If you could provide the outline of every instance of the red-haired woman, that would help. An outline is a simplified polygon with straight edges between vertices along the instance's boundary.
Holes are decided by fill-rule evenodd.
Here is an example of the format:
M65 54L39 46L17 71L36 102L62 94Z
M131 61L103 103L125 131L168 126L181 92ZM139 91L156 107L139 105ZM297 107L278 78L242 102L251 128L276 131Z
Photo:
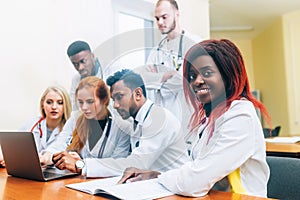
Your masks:
M231 190L232 192L257 196L266 197L267 193L267 184L269 176L269 169L266 162L265 143L261 124L256 112L255 108L259 108L270 123L270 118L264 106L253 97L250 91L250 87L243 59L239 50L233 43L228 40L207 40L193 46L188 52L185 58L183 71L185 79L184 88L187 100L196 110L191 118L190 123L191 133L187 136L188 151L190 154L190 161L186 163L179 169L171 170L161 174L159 172L145 171L133 168L130 168L125 171L120 183L126 181L135 181L159 176L159 182L172 192L187 196L205 196L211 189L226 190ZM131 176L136 176L133 178L128 178Z
M109 157L116 158L128 156L130 145L130 135L132 130L132 126L128 121L124 120L119 117L112 114L109 110L110 93L109 89L103 80L92 75L81 80L76 90L75 95L80 108L80 111L73 113L71 118L76 122L75 126L72 129L72 141L65 151L57 153L58 151L53 155L45 155L51 159L59 169L72 169L72 171L81 171L84 166L84 162L83 159L92 158L105 158ZM69 135L70 131L64 134ZM47 157L45 160L50 160Z

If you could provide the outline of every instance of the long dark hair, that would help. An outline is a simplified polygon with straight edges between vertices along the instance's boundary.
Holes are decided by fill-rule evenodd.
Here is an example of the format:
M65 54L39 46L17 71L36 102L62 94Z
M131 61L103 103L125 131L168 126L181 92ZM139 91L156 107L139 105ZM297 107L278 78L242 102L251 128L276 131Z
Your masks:
M202 103L198 101L194 93L191 89L189 84L190 80L188 75L191 67L192 67L191 63L198 57L204 55L209 55L213 59L219 70L225 85L226 100L213 109L209 118L209 128L213 129L215 120L225 112L227 111L233 101L238 99L245 98L252 102L255 107L259 109L267 121L270 126L271 124L270 116L264 105L253 96L250 90L250 86L243 59L240 50L230 41L226 39L216 40L206 40L199 43L190 48L186 55L184 60L183 71L184 81L183 83L186 100L192 105L195 111L191 117L189 127L191 131L199 125L205 116L205 111Z

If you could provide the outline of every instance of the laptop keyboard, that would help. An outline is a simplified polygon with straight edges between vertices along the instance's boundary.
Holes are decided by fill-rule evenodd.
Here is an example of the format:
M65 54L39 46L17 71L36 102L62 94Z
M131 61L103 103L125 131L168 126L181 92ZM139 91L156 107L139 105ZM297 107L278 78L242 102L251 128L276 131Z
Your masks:
M43 173L44 177L44 178L48 178L59 177L63 176L63 174L61 174L49 172L44 171Z

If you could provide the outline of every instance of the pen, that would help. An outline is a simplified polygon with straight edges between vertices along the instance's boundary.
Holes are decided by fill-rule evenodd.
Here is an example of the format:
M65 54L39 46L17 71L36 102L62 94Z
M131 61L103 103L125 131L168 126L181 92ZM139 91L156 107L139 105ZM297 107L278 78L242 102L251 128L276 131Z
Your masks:
M176 70L178 71L179 68L175 58L173 58L173 62Z

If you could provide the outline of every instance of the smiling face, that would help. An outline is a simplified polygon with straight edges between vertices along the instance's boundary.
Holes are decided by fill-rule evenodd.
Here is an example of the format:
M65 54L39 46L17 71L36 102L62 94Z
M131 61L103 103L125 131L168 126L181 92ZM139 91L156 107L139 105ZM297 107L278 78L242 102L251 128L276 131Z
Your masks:
M101 119L106 116L106 109L105 111L106 106L101 103L99 98L94 95L94 88L90 87L83 87L83 88L78 90L77 95L77 100L79 104L79 106L84 115L87 119Z
M45 113L46 119L53 120L61 120L62 118L64 113L63 100L59 93L56 92L52 90L50 90L47 95L46 95L42 105L43 112Z
M203 55L198 57L191 63L191 67L188 73L188 75L189 83L193 91L196 95L199 101L204 104L212 102L217 102L221 97L222 99L225 95L225 90L224 83L222 79L222 77L214 61L210 56L206 55Z

